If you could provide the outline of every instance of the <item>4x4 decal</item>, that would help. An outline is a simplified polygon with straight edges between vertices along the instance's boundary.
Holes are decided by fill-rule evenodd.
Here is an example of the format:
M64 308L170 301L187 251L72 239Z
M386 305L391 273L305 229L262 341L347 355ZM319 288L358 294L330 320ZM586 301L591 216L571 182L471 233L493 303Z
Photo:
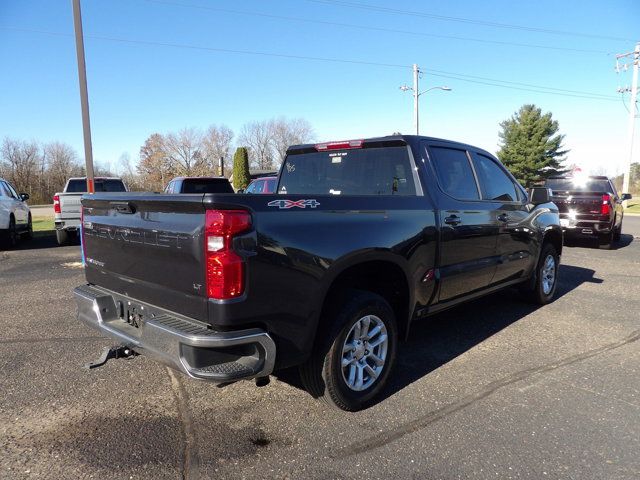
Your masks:
M321 204L315 199L303 199L295 201L286 199L277 199L279 200L274 200L268 203L268 206L274 207L278 207L280 209L290 209L295 207L304 209L308 206L311 208L315 208Z

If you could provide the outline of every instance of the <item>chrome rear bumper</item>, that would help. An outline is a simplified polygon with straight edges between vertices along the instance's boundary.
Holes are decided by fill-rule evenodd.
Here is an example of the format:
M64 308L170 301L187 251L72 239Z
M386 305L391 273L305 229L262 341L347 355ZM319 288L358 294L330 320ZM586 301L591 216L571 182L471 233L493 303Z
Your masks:
M118 309L114 295L108 290L88 285L82 285L74 289L74 294L78 307L78 319L133 349L194 378L220 383L269 375L273 370L276 351L275 343L265 331L257 328L230 332L218 332L196 322L185 319L132 299L138 307L146 307L146 311L153 311L157 312L142 320L137 328L125 321Z

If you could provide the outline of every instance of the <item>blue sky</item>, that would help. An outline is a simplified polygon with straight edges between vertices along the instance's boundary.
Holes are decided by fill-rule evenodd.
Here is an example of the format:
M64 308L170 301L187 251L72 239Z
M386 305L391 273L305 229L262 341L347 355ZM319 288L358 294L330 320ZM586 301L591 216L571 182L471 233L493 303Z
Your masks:
M635 0L587 1L572 0L419 2L404 0L284 0L280 1L180 0L82 0L94 155L97 162L116 168L120 155L126 152L136 161L140 147L149 134L224 123L238 133L245 122L278 116L305 117L314 127L319 141L413 132L412 98L397 87L411 81L411 64L416 63L424 70L420 88L448 84L453 92L432 91L421 97L421 134L464 141L496 152L499 124L523 104L534 103L553 114L566 138L570 162L582 165L586 171L620 173L627 154L627 112L615 88L631 84L631 72L616 74L614 53L629 52L640 38L640 2ZM71 144L82 158L82 131L70 0L0 0L0 135L45 141L59 140ZM581 98L485 85L491 79L597 94L611 99ZM167 44L388 64L393 66L308 60L168 46ZM487 22L529 27L525 29L488 26ZM582 33L588 35L560 35L549 30ZM121 40L162 43L166 46L125 42ZM554 48L522 47L512 43L529 44ZM430 75L442 71L454 79ZM445 38L441 36L473 38L480 41ZM474 22L453 21L451 17L469 19Z

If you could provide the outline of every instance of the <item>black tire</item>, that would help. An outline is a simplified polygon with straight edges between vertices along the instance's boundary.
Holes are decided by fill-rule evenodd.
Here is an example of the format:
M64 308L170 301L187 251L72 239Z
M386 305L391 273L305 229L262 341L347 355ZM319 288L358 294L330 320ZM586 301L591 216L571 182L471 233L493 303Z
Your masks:
M23 235L23 239L24 238L29 240L33 238L33 230L32 219L31 214L29 214L28 219L28 227L26 231Z
M621 240L622 228L622 221L621 221L619 226L614 230L614 233L613 238L614 242L618 242Z
M615 231L613 228L609 233L605 234L602 234L599 238L599 247L602 249L608 250L612 249L613 246L615 241Z
M322 318L312 356L299 369L301 380L306 389L314 398L322 398L328 405L347 411L358 411L372 404L385 385L395 363L397 347L397 326L394 312L387 301L377 294L359 290L352 290L347 292L331 311ZM386 330L386 354L384 362L381 366L368 355L381 353L378 346L371 347L366 339L356 347L355 325L362 321L369 325L377 325L370 330L375 330L382 323ZM355 375L355 385L349 387L349 379L344 376L343 369L362 371L362 377ZM349 355L353 358L351 364L342 367L343 355ZM345 353L344 347L348 339L353 340L349 343L355 347ZM375 378L367 371L374 371L374 367L382 367ZM384 329L380 328L378 336L369 337L380 339L383 335ZM357 360L357 355L364 355ZM361 385L357 384L362 379Z
M56 236L57 242L59 246L64 246L69 244L69 235L67 231L63 229L56 229Z
M18 241L18 235L16 227L15 218L11 215L10 220L9 227L7 232L6 243L7 248L13 248L17 245Z
M521 287L521 291L527 300L538 305L544 305L549 303L553 300L557 286L559 266L559 257L553 245L549 243L545 243L542 248L532 281L527 283L526 286ZM553 258L553 267L554 271L552 285L548 290L544 280L549 281L549 278L545 271L549 257Z

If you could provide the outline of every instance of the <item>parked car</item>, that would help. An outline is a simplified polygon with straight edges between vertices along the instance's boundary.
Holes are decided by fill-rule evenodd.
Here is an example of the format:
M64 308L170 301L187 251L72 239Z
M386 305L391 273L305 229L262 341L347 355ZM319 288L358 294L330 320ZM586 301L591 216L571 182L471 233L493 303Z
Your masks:
M221 177L177 177L169 182L164 191L166 193L235 193L228 179Z
M607 249L620 239L622 228L624 212L622 202L633 197L627 193L619 195L612 181L605 176L572 176L570 177L552 177L545 181L545 187L552 189L552 200L558 207L560 214L560 221L566 238L587 237L599 239L601 247Z
M0 178L0 241L7 247L13 247L21 237L31 238L32 234L32 219L29 207L26 202L29 198L29 195L25 193L18 194L13 186L6 180Z
M69 243L71 236L76 237L81 219L81 206L80 201L83 194L87 192L86 177L76 177L68 180L62 192L57 193L53 196L54 216L56 235L58 245L65 245ZM127 188L120 178L108 177L96 177L94 180L94 188L96 193L105 193L126 192Z
M276 189L278 177L276 175L271 177L263 177L252 181L243 191L239 191L239 193L258 194L272 194L276 192Z
M138 193L83 196L86 284L75 289L79 320L124 344L128 350L146 354L189 376L221 384L254 377L260 383L274 371L297 365L308 392L343 410L359 410L373 402L386 384L395 363L398 342L406 338L412 324L463 302L515 285L536 304L546 304L555 297L563 241L557 207L550 201L548 188L534 188L528 194L493 155L469 145L420 136L393 136L380 138L289 147L278 181L277 195L211 194L191 196Z

